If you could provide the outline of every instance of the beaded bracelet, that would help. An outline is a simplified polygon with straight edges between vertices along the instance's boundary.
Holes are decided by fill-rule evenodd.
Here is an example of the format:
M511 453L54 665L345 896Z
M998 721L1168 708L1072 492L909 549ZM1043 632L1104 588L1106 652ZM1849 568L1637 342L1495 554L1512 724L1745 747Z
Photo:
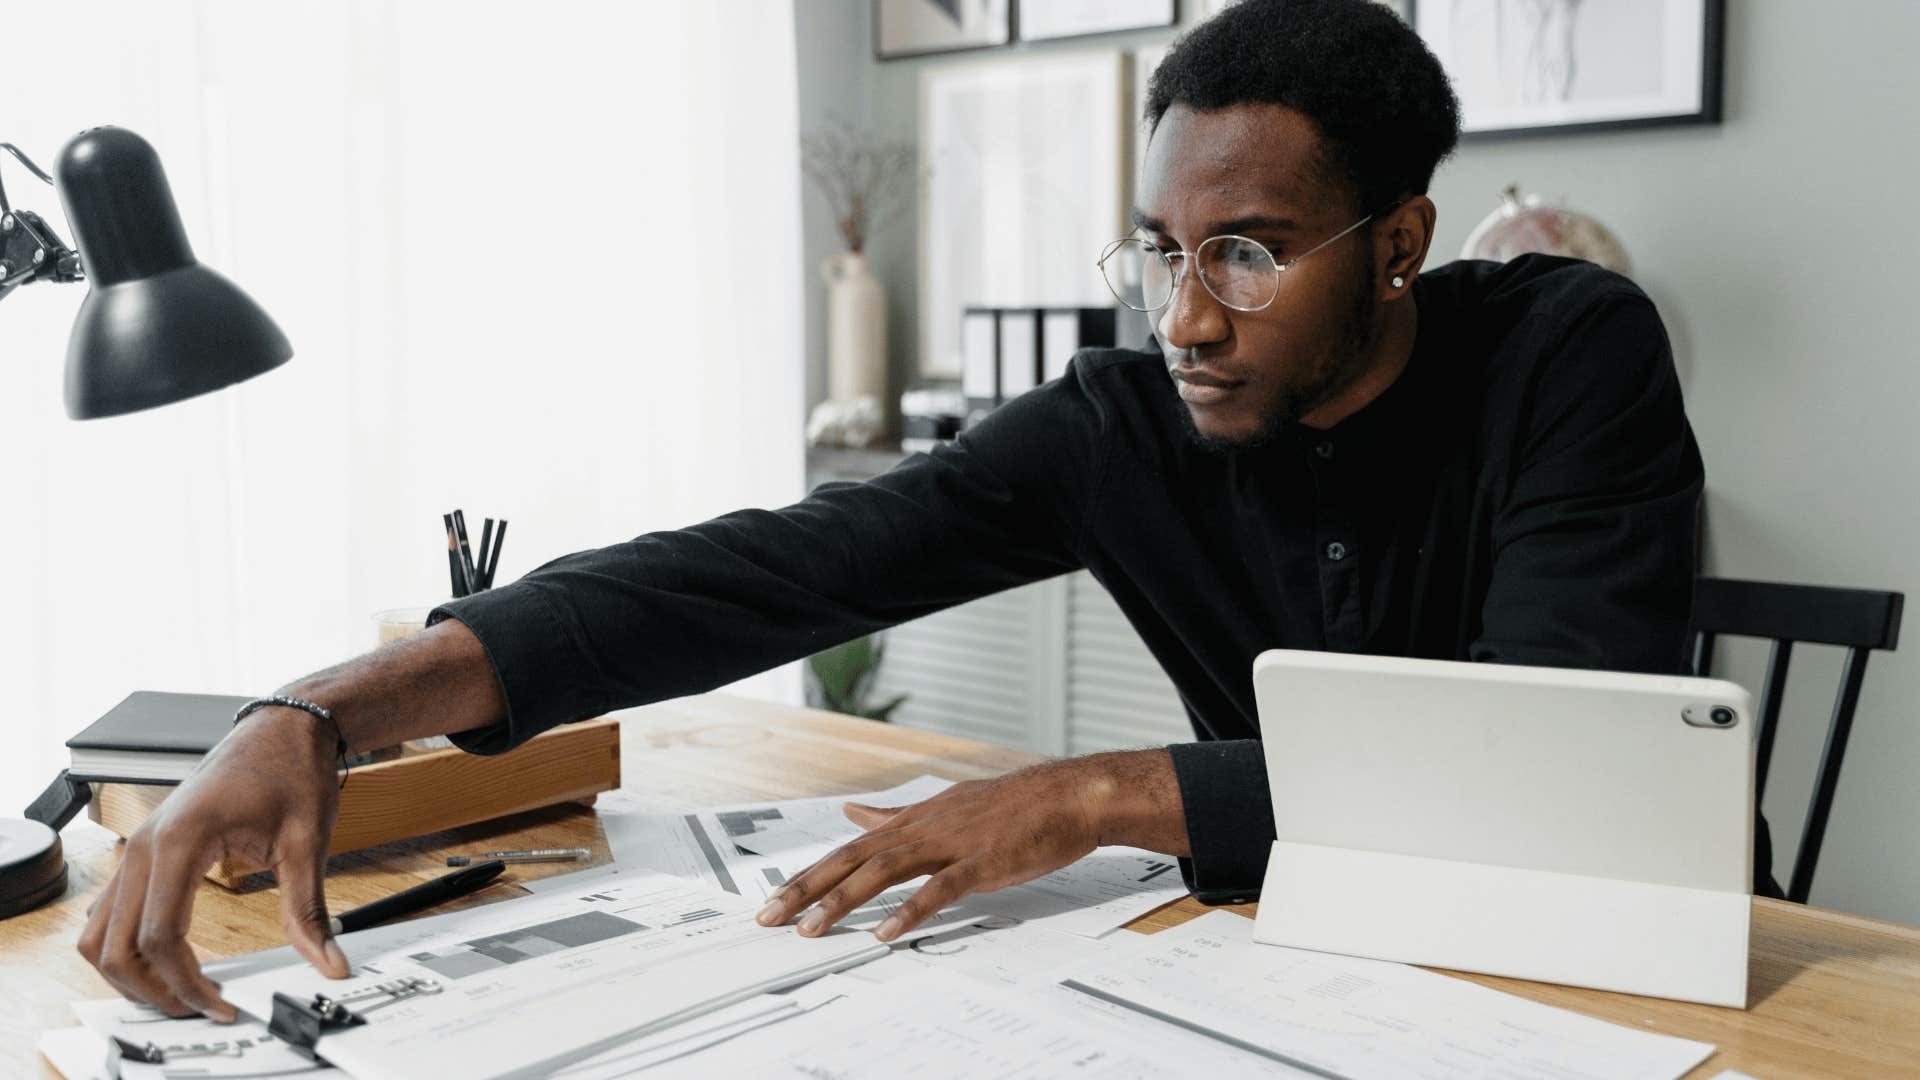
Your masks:
M348 743L329 709L305 699L283 695L275 695L249 701L236 711L233 722L236 726L249 715L262 708L277 706L292 708L307 712L331 726L336 736L338 764L342 772L339 787L344 788L350 769L347 757Z

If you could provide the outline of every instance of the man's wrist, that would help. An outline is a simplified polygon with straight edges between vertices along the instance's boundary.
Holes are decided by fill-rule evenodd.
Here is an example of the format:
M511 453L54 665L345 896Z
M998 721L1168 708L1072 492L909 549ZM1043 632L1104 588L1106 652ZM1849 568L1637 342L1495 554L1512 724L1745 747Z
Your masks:
M1169 854L1184 855L1188 848L1183 807L1170 753L1163 748L1103 753L1072 760L1080 772L1080 793L1095 843L1100 846L1124 845L1140 847Z
M268 705L257 710L236 724L236 729L269 727L277 731L298 731L310 738L316 755L331 761L337 758L340 737L334 725L303 709L280 705Z

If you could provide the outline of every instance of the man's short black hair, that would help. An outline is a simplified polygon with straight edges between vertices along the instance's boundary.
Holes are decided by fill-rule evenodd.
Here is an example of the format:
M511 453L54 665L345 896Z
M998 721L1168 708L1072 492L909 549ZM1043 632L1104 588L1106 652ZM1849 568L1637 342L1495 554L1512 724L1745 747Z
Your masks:
M1176 102L1207 111L1247 102L1285 105L1313 122L1327 144L1329 176L1350 182L1364 211L1376 212L1404 195L1425 194L1436 166L1453 150L1459 135L1458 105L1442 65L1417 34L1390 9L1374 0L1242 0L1196 27L1176 43L1151 77L1145 109L1149 131Z

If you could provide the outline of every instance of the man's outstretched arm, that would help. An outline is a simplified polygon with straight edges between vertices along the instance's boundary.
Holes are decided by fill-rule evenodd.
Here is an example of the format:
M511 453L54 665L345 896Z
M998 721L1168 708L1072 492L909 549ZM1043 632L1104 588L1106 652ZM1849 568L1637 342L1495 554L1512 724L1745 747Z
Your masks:
M501 752L558 723L711 689L873 630L1077 567L1080 524L1097 491L1103 459L1102 412L1079 379L1078 360L1068 376L1008 405L960 439L863 485L830 485L781 510L749 510L556 560L513 583L444 606L427 632L290 685L285 691L331 709L351 750L371 749L445 732L470 751ZM124 995L171 1011L233 1016L186 946L195 889L204 870L218 858L240 858L277 872L287 933L303 956L327 973L344 977L347 966L328 938L321 875L337 808L334 731L302 710L266 709L243 721L130 839L121 865L92 912L78 947Z

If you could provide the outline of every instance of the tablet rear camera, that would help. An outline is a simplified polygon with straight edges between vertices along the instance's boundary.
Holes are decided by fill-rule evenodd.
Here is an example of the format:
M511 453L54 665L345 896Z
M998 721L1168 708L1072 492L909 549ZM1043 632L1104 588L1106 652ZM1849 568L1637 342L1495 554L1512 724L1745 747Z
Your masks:
M1733 728L1738 725L1739 713L1734 707L1708 702L1695 702L1686 705L1681 712L1682 718L1687 724L1698 728L1724 730Z

